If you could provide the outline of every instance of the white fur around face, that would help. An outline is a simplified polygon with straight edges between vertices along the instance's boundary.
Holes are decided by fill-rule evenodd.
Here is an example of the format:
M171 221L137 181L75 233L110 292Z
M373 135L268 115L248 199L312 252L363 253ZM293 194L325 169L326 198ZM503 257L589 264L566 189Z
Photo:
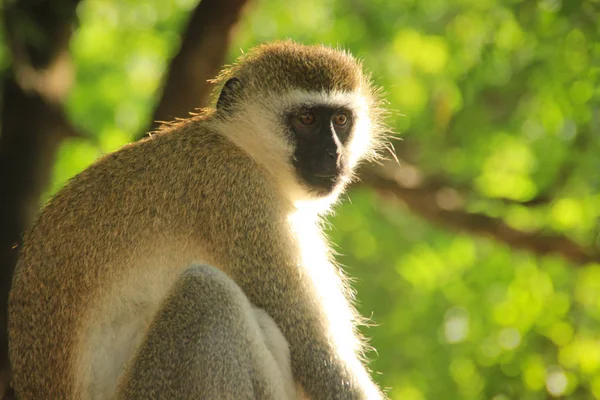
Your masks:
M265 168L294 204L299 208L310 208L319 213L327 211L345 187L346 182L326 198L313 196L297 179L293 166L290 162L294 152L294 146L287 136L287 127L282 124L282 118L288 111L301 107L327 106L349 108L353 111L354 123L353 131L348 147L348 164L353 169L362 159L371 157L373 150L374 135L372 122L370 116L370 98L360 92L344 92L340 91L326 92L293 90L285 94L267 96L249 104L243 109L236 112L235 116L217 123L217 127L223 134L249 154L254 160Z

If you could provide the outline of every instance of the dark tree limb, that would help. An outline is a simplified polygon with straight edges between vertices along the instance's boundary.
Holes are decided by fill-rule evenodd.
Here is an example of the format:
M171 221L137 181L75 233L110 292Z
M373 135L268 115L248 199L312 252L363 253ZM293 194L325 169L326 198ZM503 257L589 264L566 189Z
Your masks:
M11 71L6 73L2 80L0 150L0 355L0 396L6 395L10 377L7 355L6 308L7 298L22 232L27 229L38 208L39 197L48 184L55 154L63 138L75 134L62 110L61 101L68 91L71 81L71 72L68 45L76 15L76 10L79 0L61 0L49 1L17 0L4 4L2 17L8 46L12 59Z
M208 103L211 87L207 81L214 78L223 64L229 47L230 37L235 26L249 0L202 0L190 18L187 29L183 36L182 44L178 53L171 62L165 82L162 96L154 113L153 122L149 130L154 130L160 125L160 121L171 121L175 119L189 116L189 112L204 106Z
M362 175L362 185L369 187L384 195L394 197L405 203L412 212L441 227L459 232L464 232L476 235L490 237L513 248L526 250L538 255L546 255L553 254L558 255L573 263L582 264L593 262L600 262L600 250L586 248L564 236L547 234L543 232L524 232L508 226L502 219L496 218L481 214L469 212L460 207L444 207L439 200L440 190L451 190L438 182L430 183L424 181L414 185L404 186L395 179L383 175L380 170L367 170Z
M578 162L581 154L587 151L592 144L591 136L588 131L578 133L569 150L569 155L557 171L551 184L543 191L539 193L533 198L526 200L517 200L505 198L501 198L495 199L507 205L515 205L532 208L542 206L546 206L553 202L569 182L579 166ZM410 138L402 141L400 146L395 149L397 157L403 166L405 160L411 164L419 163L419 155L421 143ZM453 181L451 177L440 174L437 175L429 173L427 180L429 184L437 183L445 187L449 186L466 196L477 196L477 192L471 183L461 183Z

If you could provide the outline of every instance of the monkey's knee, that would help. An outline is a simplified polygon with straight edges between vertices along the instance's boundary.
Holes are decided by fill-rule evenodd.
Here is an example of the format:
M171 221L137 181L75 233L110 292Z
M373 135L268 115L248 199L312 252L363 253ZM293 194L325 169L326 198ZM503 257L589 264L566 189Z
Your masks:
M218 268L207 265L193 265L185 270L175 284L167 301L176 303L177 307L191 308L205 318L211 315L220 316L222 311L226 315L245 316L250 314L251 306L246 296L238 285L225 273Z
M118 399L164 398L209 398L240 399L251 398L252 384L251 376L247 370L236 368L235 357L226 355L240 351L243 337L239 332L237 318L227 315L233 312L239 314L238 308L245 307L243 295L237 286L222 272L214 267L197 265L189 268L179 277L167 295L149 327L144 340L120 382Z
M202 264L193 264L184 271L182 273L178 281L179 284L191 284L199 286L208 285L210 288L218 290L219 287L226 286L232 283L236 288L237 286L227 274L218 268L210 265Z

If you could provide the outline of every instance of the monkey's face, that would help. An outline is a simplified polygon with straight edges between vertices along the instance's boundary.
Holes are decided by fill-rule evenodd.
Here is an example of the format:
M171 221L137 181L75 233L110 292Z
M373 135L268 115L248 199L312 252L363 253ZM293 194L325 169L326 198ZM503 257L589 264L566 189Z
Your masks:
M354 116L351 109L341 106L337 107L326 105L301 106L291 111L285 118L295 150L292 159L292 163L301 182L311 192L319 196L325 196L333 192L336 187L348 180L350 173L346 148L353 130Z
M383 136L385 128L380 119L381 113L379 97L368 76L362 72L360 63L346 52L321 46L306 46L288 41L258 47L240 58L232 67L221 73L216 82L223 83L216 105L217 120L224 125L222 129L234 142L260 164L286 196L299 208L307 207L325 212L354 177L354 172L361 161L379 159L378 151L384 148Z

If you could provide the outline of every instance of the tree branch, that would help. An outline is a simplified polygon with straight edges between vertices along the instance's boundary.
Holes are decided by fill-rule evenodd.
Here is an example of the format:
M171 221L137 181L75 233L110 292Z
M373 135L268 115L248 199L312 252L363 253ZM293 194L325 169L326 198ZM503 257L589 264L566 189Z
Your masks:
M207 81L215 77L224 62L229 47L230 37L235 26L248 0L202 0L191 17L178 54L172 59L165 82L163 94L153 116L153 122L149 130L153 130L160 126L160 121L170 121L178 117L187 117L189 112L204 106L208 103L211 88Z
M521 201L507 198L499 198L495 199L507 205L517 205L525 207L537 207L550 204L554 199L567 184L578 167L578 161L580 157L580 153L584 153L591 143L589 132L583 131L578 134L569 150L570 154L560 167L555 174L554 179L550 186L530 199ZM406 161L411 164L420 162L420 155L419 157L421 143L409 138L403 140L401 146L395 150L395 157L399 159L401 164L404 165ZM435 176L430 174L427 179L430 184L437 182L445 186L450 186L458 192L465 195L475 195L476 191L472 184L451 182L451 177L440 174Z
M395 179L384 177L380 170L367 170L362 175L362 184L371 188L382 194L395 197L405 203L411 211L439 226L459 232L466 232L476 235L487 236L515 248L529 251L539 255L557 254L569 261L579 264L594 262L600 262L600 252L596 249L587 249L566 237L558 235L552 235L541 232L523 232L508 226L503 220L485 215L474 213L470 213L459 207L443 207L439 199L440 191L445 190L453 193L452 188L445 188L438 182L433 183L423 182L414 186L404 186Z

